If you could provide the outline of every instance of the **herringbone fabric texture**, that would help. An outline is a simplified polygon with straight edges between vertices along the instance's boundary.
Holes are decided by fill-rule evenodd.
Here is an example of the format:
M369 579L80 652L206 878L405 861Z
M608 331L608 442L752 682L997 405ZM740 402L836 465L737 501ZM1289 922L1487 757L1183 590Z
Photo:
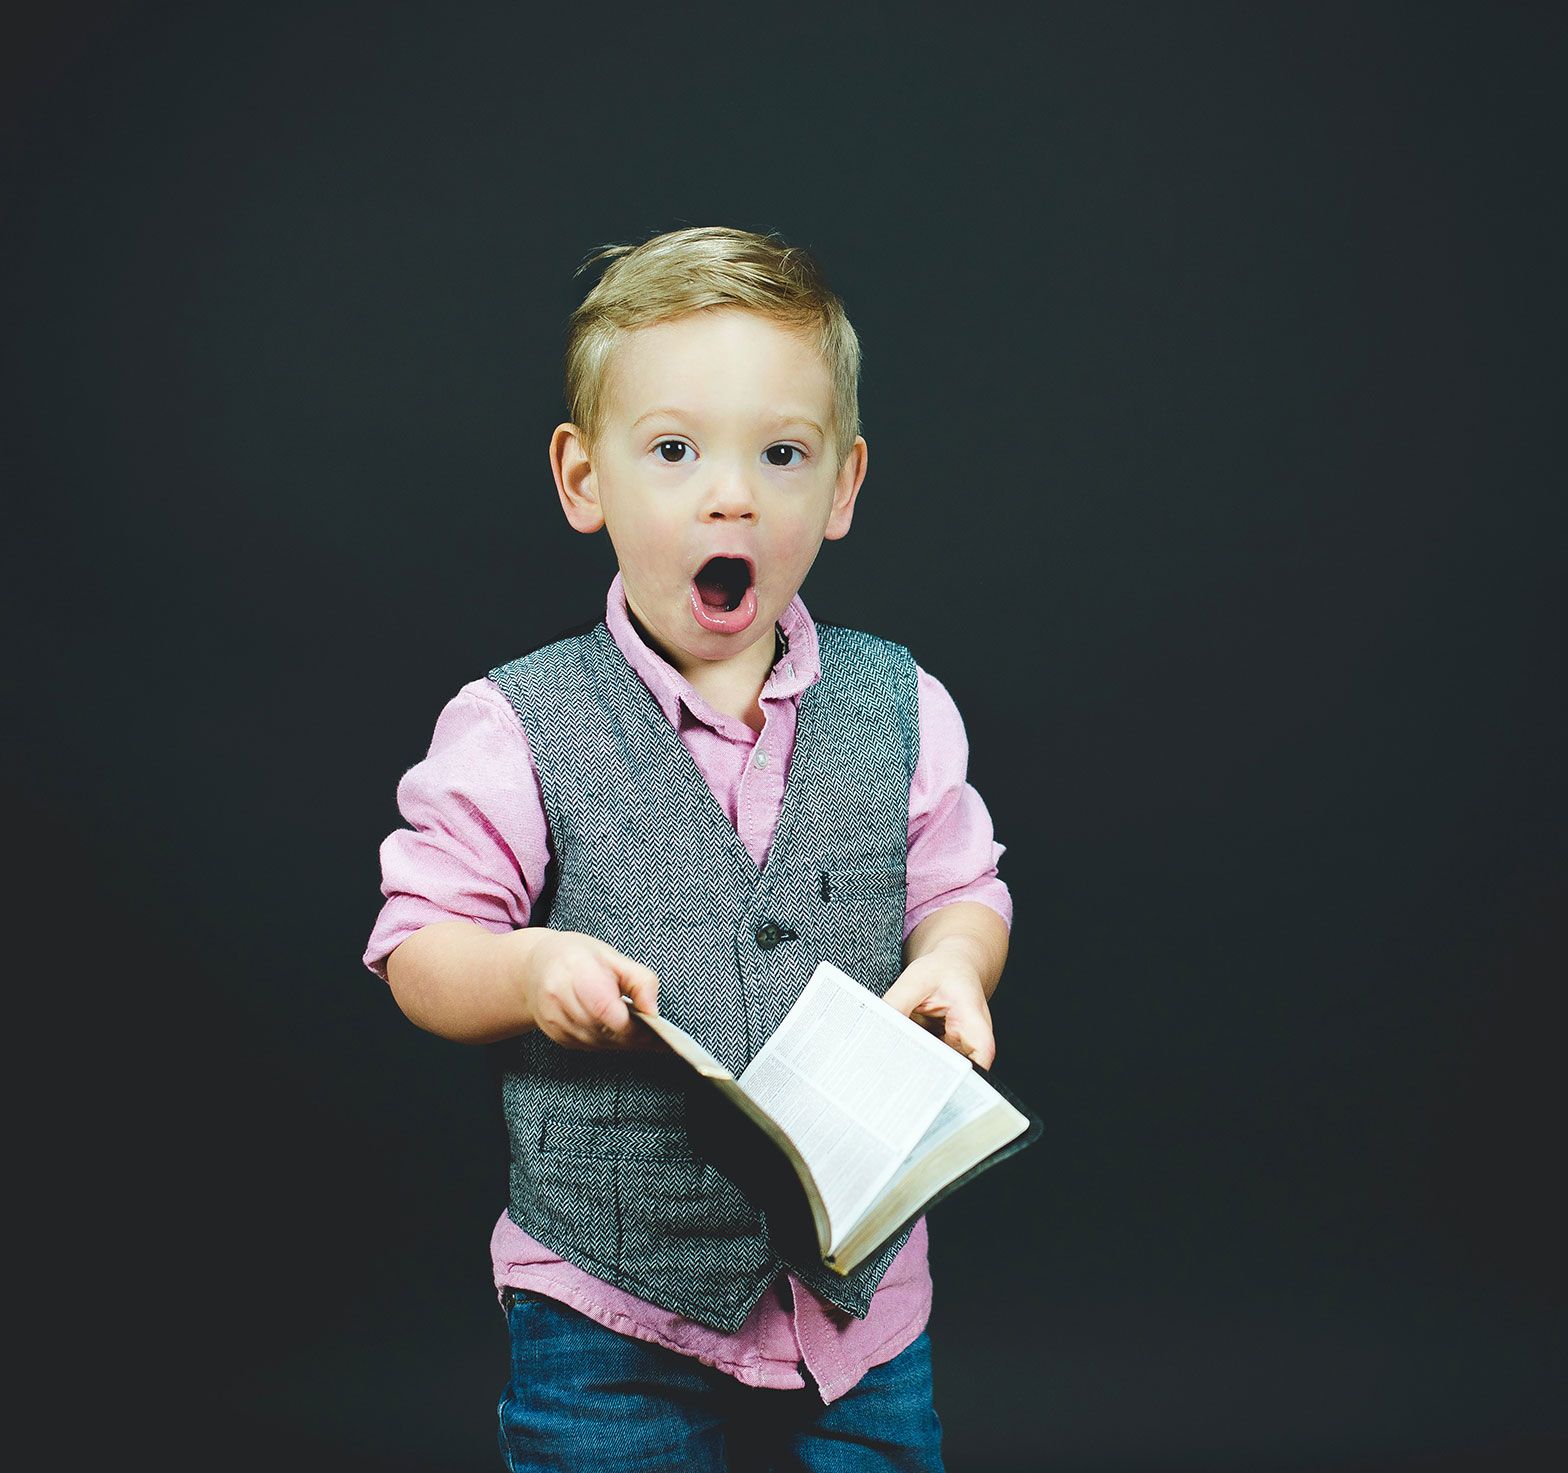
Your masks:
M909 791L919 741L915 665L906 649L866 634L819 625L822 678L799 697L796 741L777 832L760 872L669 722L602 624L490 672L525 728L538 771L555 864L536 922L597 935L660 976L660 1011L694 1035L737 1075L794 1003L819 961L830 960L881 995L901 967ZM498 1046L512 1163L510 1214L523 1230L603 1280L717 1329L736 1330L782 1264L768 1239L765 1219L734 1185L693 1155L685 1131L686 1065L663 1055L566 1050L533 1032ZM840 1278L814 1261L790 1266L826 1299L861 1317L903 1236L853 1274Z

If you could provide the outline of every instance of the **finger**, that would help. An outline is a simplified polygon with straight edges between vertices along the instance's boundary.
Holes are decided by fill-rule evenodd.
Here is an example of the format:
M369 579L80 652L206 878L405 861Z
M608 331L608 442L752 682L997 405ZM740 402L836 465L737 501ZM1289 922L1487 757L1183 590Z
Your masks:
M581 958L575 976L555 994L556 1009L549 1024L541 1023L547 1033L563 1046L574 1049L651 1048L659 1042L644 1025L636 1019L622 993L621 963L643 972L648 970L628 961L609 947L596 942L587 956Z
M621 1046L630 1050L667 1051L667 1046L637 1012L630 1013L631 1029L622 1041Z
M631 1007L640 1012L654 1014L658 1012L658 999L659 979L653 970L628 958L621 957L618 970L621 991L626 997Z
M897 979L883 996L883 1001L908 1017L930 996L932 988L930 980L921 974L906 971Z
M995 1055L994 1035L988 1019L978 1012L957 1013L951 1011L946 1018L944 1042L969 1058L977 1067L988 1069L994 1061Z
M584 1000L590 1023L600 1043L618 1045L626 1042L643 1029L633 1016L628 1004L622 995L620 978L611 972L604 980L608 985L597 986L591 995Z
M624 995L638 1011L657 1013L658 977L652 969L627 956L599 938L587 936L583 938L591 945L594 958L610 973L615 982L618 994Z
M539 1029L553 1041L564 1048L579 1050L600 1046L598 1030L589 1022L586 1015L574 1007L556 1005L541 1013L538 1022Z
M574 999L562 1006L545 1030L562 1046L573 1049L591 1049L605 1046L605 1036L597 1020L589 1009Z
M594 949L578 953L553 981L549 990L554 1007L555 1019L562 1041L578 1047L602 1046L605 1023L613 1019L617 1024L624 1021L626 1014L616 973Z
M624 1026L615 1028L604 1037L612 1046L649 1050L661 1048L663 1043L637 1016L638 1012L657 1016L659 979L652 969L606 946L604 956L615 977L616 988L624 1007ZM608 1016L613 1024L615 1016L612 1010Z

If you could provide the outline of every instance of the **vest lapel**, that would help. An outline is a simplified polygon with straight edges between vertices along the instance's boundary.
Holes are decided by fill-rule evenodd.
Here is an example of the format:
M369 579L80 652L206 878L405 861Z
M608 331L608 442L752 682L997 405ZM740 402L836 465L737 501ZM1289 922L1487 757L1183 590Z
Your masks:
M728 853L754 888L768 873L766 865L759 869L677 731L667 719L650 691L632 668L602 621L593 632L602 665L596 673L605 701L626 720L636 722L654 732L663 773L674 788L692 787L707 799L708 818L724 831ZM813 784L811 770L817 754L817 709L820 680L803 691L797 704L797 720L794 747L786 779L780 818L768 858L785 846L781 843L798 825L797 815L809 799Z

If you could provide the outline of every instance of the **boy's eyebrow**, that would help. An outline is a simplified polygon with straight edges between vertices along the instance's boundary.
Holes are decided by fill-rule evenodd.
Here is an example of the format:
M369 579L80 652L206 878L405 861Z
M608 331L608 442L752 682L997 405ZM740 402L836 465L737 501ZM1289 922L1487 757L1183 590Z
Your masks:
M809 428L819 436L826 438L826 432L816 421L805 415L781 413L770 418L766 423L775 428L786 425L802 425ZM668 407L659 407L647 411L632 422L631 428L635 429L646 420L658 418L666 418L679 419L687 417L681 410Z

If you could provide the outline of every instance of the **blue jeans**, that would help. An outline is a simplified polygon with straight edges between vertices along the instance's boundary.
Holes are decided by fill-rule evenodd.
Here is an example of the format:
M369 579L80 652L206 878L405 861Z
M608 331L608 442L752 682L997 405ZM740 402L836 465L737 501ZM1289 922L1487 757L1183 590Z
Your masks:
M526 1291L510 1291L511 1376L499 1408L501 1454L510 1473L817 1473L941 1473L940 1424L933 1406L929 1338L924 1334L891 1361L871 1369L850 1392L826 1407L816 1389L776 1390L750 1387L687 1356L609 1330L561 1303Z

